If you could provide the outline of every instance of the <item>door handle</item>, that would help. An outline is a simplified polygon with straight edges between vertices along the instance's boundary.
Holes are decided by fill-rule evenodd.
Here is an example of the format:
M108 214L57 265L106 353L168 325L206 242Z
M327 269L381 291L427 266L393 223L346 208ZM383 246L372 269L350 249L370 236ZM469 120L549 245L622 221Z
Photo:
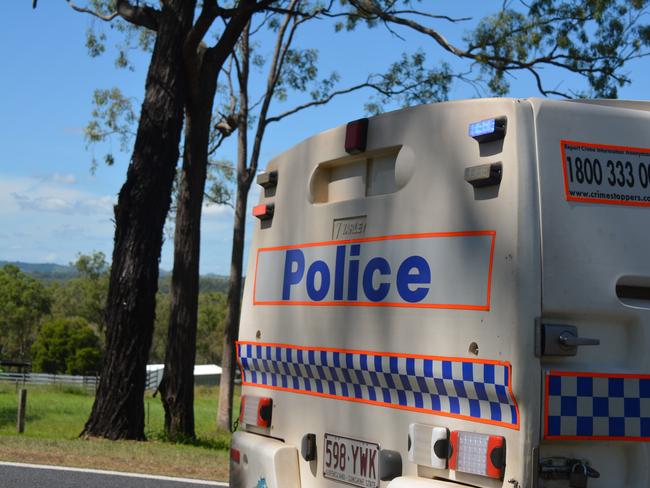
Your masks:
M596 345L600 345L600 339L585 338L581 338L574 334L570 331L565 331L558 337L558 341L564 346L571 347L583 346Z
M600 339L585 338L578 335L578 330L576 326L567 324L559 324L539 323L536 326L536 345L535 349L537 357L546 356L575 356L577 353L578 346L591 346L600 345Z

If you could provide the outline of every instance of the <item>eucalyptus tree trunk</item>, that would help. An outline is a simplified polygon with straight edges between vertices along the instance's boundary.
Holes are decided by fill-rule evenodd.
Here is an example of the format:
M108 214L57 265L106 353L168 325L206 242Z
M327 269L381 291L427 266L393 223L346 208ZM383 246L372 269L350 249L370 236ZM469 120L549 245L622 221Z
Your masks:
M248 109L249 105L248 94L248 86L250 55L249 36L251 31L248 24L242 33L240 41L240 60L238 74L238 81L240 89L237 134L238 141L237 154L237 184L235 206L230 270L225 331L223 343L222 368L217 423L219 427L230 430L232 423L232 415L234 380L236 360L235 342L238 336L241 305L243 262L247 200L251 182L250 170L247 166L248 160Z
M234 382L236 366L236 357L235 342L238 338L241 307L244 244L245 236L246 210L249 191L257 170L262 142L268 122L268 112L291 39L297 25L290 29L289 40L284 45L284 39L295 9L299 4L299 0L290 0L284 20L279 27L275 46L267 81L266 93L263 97L251 150L250 162L248 158L248 136L249 104L248 89L250 56L249 29L244 30L240 43L240 60L238 74L240 110L238 116L237 188L232 243L231 266L227 304L226 327L223 346L222 374L217 422L219 427L231 429Z
M230 429L232 424L232 402L234 386L234 375L236 368L236 357L235 342L238 336L239 328L239 319L241 308L244 241L245 237L245 226L247 202L250 182L238 179L235 207L231 260L231 267L227 300L227 307L226 324L223 342L222 371L220 386L219 408L217 422L218 426L225 429Z
M121 189L115 209L115 236L106 312L106 349L96 398L82 435L110 438L144 440L144 393L147 361L152 338L155 309L155 299L158 283L158 264L161 251L164 222L170 205L170 197L178 156L178 147L183 123L184 81L182 45L192 25L196 0L169 0L161 3L156 40L146 80L146 90L133 152L125 183Z
M165 413L165 425L167 434L172 438L190 438L195 436L193 408L194 394L194 378L193 374L196 351L199 269L200 231L201 212L205 186L212 110L216 91L218 74L244 29L247 37L247 26L257 4L252 0L243 0L239 9L231 18L216 46L208 49L203 46L199 47L200 52L186 53L189 64L187 69L190 82L186 121L186 141L181 183L178 199L174 247L174 266L172 278L172 300L164 372L160 389Z
M199 285L199 273L202 206L207 172L211 117L218 71L203 62L200 76L198 89L187 105L185 123L185 143L182 172L177 201L174 242L174 263L171 287L171 306L163 378L159 389L165 413L165 431L171 439L195 438L194 410L194 367L196 351L197 320Z

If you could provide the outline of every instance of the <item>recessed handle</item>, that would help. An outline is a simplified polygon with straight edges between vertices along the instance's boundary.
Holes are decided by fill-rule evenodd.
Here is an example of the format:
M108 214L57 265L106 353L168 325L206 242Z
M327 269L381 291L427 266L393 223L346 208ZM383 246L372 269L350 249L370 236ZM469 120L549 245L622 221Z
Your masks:
M637 308L650 308L650 277L646 276L623 276L618 279L615 287L615 291L618 298L623 304Z

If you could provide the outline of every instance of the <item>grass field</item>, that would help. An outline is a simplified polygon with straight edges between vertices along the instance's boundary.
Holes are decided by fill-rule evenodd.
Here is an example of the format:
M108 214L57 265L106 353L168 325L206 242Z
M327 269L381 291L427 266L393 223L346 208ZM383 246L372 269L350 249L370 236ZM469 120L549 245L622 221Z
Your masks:
M164 412L159 398L152 398L149 392L145 399L145 410L147 442L84 440L78 438L92 407L93 395L76 388L59 386L53 387L28 386L25 433L18 435L16 429L17 390L14 384L0 384L0 460L63 465L217 480L227 479L228 450L230 433L216 429L218 388L198 387L195 391L195 418L198 441L185 445L165 442L163 423ZM239 409L237 397L235 411Z

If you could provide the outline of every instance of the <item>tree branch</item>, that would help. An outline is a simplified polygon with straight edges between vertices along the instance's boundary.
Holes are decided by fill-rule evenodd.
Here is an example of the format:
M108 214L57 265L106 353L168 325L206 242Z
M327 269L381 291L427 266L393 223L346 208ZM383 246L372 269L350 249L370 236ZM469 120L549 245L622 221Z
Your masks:
M230 136L230 134L235 130L230 127L226 130L221 131L218 126L215 126L219 132L218 136L214 139L216 139L209 148L208 153L209 156L213 155L219 148L225 139Z
M71 1L70 0L66 0L68 4L71 8L77 12L81 13L85 13L104 21L109 22L119 16L119 13L116 11L111 14L105 15L87 8L78 6ZM34 9L37 1L38 0L34 0Z
M359 10L367 15L373 16L382 20L396 24L406 26L414 30L432 37L442 48L451 53L460 57L467 57L467 53L452 44L441 34L437 31L409 19L399 17L383 10L377 6L374 0L350 0L350 4L354 6Z
M146 5L142 6L134 6L127 0L116 0L117 11L122 18L130 23L156 31L159 25L159 21L160 11L152 7Z
M424 12L416 10L398 10L391 13L398 15L410 14L428 18L438 20L445 20L452 23L457 23L464 22L472 20L472 17L464 17L456 18L445 15L441 15L431 14Z
M219 69L223 64L232 51L232 47L236 44L238 38L244 27L255 12L265 9L276 0L261 0L257 2L253 0L242 0L232 16L219 40L216 45L208 49L206 55L212 64Z
M187 73L189 89L189 102L192 104L199 99L199 80L201 68L201 55L199 51L200 44L205 35L219 14L219 9L215 0L204 0L202 8L198 18L186 37L183 46L183 53L185 68Z
M269 69L266 92L261 106L248 169L246 183L249 185L257 170L260 151L265 129L267 124L266 120L271 101L273 97L288 50L291 44L296 30L299 25L310 17L305 17L295 22L290 30L286 43L283 41L289 24L294 17L293 13L299 5L300 0L291 0L288 8L290 12L286 13L284 20L278 31L276 43L272 60Z
M116 0L116 11L110 14L104 14L85 7L81 7L75 4L70 0L65 0L73 10L81 13L85 13L104 21L109 22L113 20L118 16L130 23L156 31L158 29L159 21L160 11L148 5L140 6L134 6L127 0ZM34 6L37 4L34 1Z
M209 29L216 18L220 14L215 0L205 0L198 18L188 34L184 44L184 55L196 55L199 44Z
M371 87L376 88L380 91L375 85L367 81L348 88L335 91L320 99L304 103L282 113L271 117L266 118L266 125L279 121L289 116L308 108L323 105L328 103L335 97L353 92L363 88L369 88Z

